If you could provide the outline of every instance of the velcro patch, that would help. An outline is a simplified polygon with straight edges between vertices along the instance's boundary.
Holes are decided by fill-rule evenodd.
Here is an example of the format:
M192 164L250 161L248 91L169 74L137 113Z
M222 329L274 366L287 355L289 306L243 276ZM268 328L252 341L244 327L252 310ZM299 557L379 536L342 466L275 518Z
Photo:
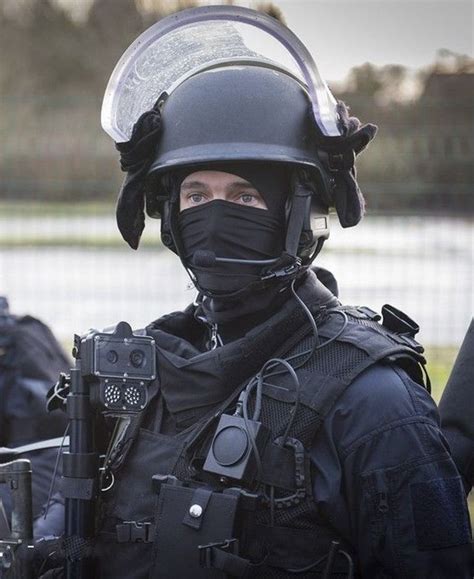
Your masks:
M469 543L471 539L470 527L465 500L465 495L460 477L455 478L437 479L420 483L411 483L410 488L417 544L419 551L427 550L440 549Z

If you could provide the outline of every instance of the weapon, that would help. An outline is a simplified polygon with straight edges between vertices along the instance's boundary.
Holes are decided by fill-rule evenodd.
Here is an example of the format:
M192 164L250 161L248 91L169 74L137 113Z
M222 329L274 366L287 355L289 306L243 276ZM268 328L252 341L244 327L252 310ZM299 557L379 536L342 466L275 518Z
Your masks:
M66 405L69 418L70 451L63 453L63 494L65 498L65 538L64 547L66 555L65 570L67 579L88 579L94 576L94 562L91 556L91 542L94 536L95 500L98 492L99 458L94 439L94 418L97 413L120 418L136 414L144 410L148 402L148 385L156 376L155 342L151 337L135 335L127 322L119 322L113 332L92 332L83 337L75 335L73 353L76 362L68 377L63 377L63 393L67 390Z
M453 458L463 477L467 493L474 484L474 320L472 320L462 344L441 399L439 405L439 410L441 418L442 429L450 445Z
M13 505L11 524L11 529L0 501L0 561L0 578L17 579L30 579L32 575L31 562L24 551L20 557L16 557L16 552L20 547L28 549L33 546L32 507L31 478L32 473L30 460L18 459L13 461L0 465L0 483L7 484L11 493Z

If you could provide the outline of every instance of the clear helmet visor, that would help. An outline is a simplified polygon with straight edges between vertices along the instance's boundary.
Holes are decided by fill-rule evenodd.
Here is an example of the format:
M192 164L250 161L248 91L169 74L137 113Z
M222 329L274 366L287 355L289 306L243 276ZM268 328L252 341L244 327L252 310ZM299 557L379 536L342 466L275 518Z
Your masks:
M133 126L142 113L150 109L164 92L169 94L186 79L202 71L230 64L241 64L270 67L292 75L306 86L311 100L314 119L323 134L327 136L340 136L335 99L319 73L316 64L307 49L289 29L272 17L249 9L232 6L212 6L185 10L164 18L140 35L121 57L109 80L103 100L101 118L102 126L115 142L124 142L130 140Z

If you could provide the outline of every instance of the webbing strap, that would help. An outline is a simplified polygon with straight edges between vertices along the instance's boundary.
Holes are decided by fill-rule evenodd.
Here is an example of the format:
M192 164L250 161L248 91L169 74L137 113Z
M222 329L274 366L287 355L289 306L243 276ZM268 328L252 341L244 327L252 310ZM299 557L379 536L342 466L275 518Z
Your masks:
M302 184L299 179L295 179L294 192L291 211L288 223L287 234L285 244L285 250L290 256L295 257L297 256L300 239L306 215L307 215L311 198L311 191Z
M200 563L202 567L218 569L232 577L243 578L247 577L251 569L255 567L249 560L243 558L232 552L232 547L238 543L234 540L215 543L199 547Z
M62 477L61 482L61 487L63 496L68 499L74 499L91 500L97 497L98 491L98 487L96 479L84 478Z

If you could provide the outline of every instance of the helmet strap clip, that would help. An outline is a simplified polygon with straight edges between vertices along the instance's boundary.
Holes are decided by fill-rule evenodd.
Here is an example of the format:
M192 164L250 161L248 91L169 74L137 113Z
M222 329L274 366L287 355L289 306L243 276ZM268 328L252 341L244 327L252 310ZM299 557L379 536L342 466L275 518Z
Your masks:
M261 281L266 281L272 279L276 279L291 278L295 277L301 271L302 267L302 262L300 258L291 256L284 252L280 261L285 261L287 262L276 269L269 270L261 276Z
M305 181L305 173L296 170L293 179L293 192L291 209L288 221L285 245L285 253L297 259L302 232L308 224L311 210L311 203L312 191Z

